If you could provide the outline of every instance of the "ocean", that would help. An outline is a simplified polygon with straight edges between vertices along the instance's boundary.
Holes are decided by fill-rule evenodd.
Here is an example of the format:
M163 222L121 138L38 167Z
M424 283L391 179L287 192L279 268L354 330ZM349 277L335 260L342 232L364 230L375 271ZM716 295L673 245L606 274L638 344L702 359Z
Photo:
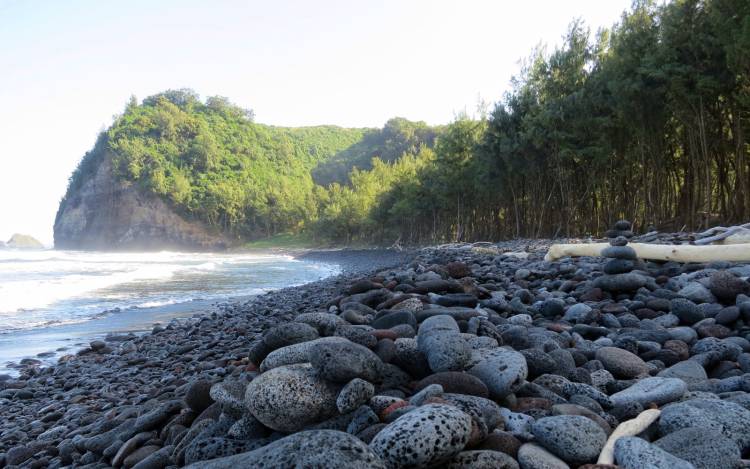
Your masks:
M271 290L306 283L339 273L339 267L334 264L296 260L290 256L268 253L193 253L171 252L123 253L45 250L40 251L0 250L0 373L8 371L8 365L29 357L50 363L63 353L68 353L94 339L110 332L148 331L156 322L164 323L175 317L186 317L209 308L211 304L233 298L244 298Z

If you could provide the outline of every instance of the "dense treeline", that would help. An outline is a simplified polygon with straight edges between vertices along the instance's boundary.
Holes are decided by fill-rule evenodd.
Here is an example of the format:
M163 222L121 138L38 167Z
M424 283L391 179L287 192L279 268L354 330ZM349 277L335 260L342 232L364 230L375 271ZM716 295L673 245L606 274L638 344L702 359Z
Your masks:
M339 242L413 243L546 236L569 236L601 233L615 218L632 218L640 230L650 223L665 229L697 229L715 222L750 221L750 173L747 136L750 132L750 0L678 0L661 6L652 1L636 1L612 28L592 33L579 21L572 22L562 46L548 53L544 48L535 49L512 82L512 87L489 114L474 119L461 114L448 126L436 127L396 118L380 129L343 129L335 127L279 128L253 123L252 114L218 97L201 102L192 91L171 91L130 104L83 161L70 181L73 189L95 166L96 157L111 152L118 177L162 196L183 213L244 240L284 232L307 232L318 239Z
M461 116L438 137L434 158L425 158L413 177L406 173L392 178L361 225L351 228L351 216L340 217L349 237L399 239L407 242L488 239L519 236L561 236L600 233L618 217L632 218L640 229L652 223L664 229L695 229L717 222L750 221L750 203L747 135L750 131L750 3L746 0L679 0L662 6L650 1L637 1L613 28L592 35L580 21L572 22L563 46L549 53L536 49L514 81L513 86L487 119L473 121ZM347 200L347 191L340 191L341 199Z

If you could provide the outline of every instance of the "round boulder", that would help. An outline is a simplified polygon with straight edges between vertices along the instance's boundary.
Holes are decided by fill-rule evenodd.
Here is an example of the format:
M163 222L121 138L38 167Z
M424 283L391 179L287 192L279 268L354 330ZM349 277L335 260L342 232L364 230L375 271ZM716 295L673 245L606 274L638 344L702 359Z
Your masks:
M419 467L437 465L448 461L462 450L469 440L472 428L472 420L470 416L453 406L434 404L427 404L403 415L378 433L369 445L373 451L380 456L389 467Z
M378 381L383 364L379 357L371 350L364 346L347 341L338 342L317 343L311 347L309 355L310 362L321 377L330 381L342 383L348 382L355 378L360 378L367 381Z
M635 378L641 375L647 375L649 371L648 365L638 356L626 350L615 347L602 347L596 351L595 358L601 362L606 370L610 372L617 378L630 379Z
M259 376L248 384L245 395L245 404L250 411L261 423L274 430L286 432L298 431L308 425L325 420L336 413L336 400L338 393L338 387L322 379L310 364L297 364L275 368Z
M528 375L528 370L525 357L520 353L513 350L501 348L487 351L479 362L467 371L481 380L487 387L493 399L501 399L509 394L518 390L523 384Z
M537 441L552 453L569 463L578 465L596 460L607 439L607 435L601 427L587 417L572 415L560 415L539 419L532 424L531 430Z

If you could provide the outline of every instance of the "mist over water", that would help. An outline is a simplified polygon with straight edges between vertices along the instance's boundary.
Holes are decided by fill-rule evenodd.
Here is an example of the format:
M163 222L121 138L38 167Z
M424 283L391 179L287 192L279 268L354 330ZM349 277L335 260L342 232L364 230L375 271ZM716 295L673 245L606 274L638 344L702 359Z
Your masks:
M0 369L6 361L24 356L22 343L30 340L45 341L50 332L74 331L82 337L88 322L100 332L112 324L112 330L128 329L137 316L140 327L151 319L159 320L158 311L168 308L175 316L183 304L186 311L200 299L202 305L210 301L258 294L269 290L311 282L340 272L337 265L295 260L290 256L260 253L187 253L173 252L139 253L114 253L46 250L42 251L0 250ZM35 350L43 350L46 344L35 344Z

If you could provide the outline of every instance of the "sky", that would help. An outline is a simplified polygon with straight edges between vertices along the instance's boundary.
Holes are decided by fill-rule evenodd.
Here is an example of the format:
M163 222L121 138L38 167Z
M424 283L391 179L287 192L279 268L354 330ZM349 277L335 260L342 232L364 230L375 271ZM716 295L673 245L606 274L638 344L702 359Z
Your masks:
M167 89L190 88L204 96L220 95L245 108L254 109L257 122L286 126L332 124L349 127L380 127L394 115L435 124L448 123L460 111L474 112L479 102L494 103L507 91L520 63L538 45L558 46L572 19L581 17L592 31L614 24L631 0L380 0L252 1L132 0L94 1L72 0L0 0L0 240L6 240L15 232L30 234L51 246L54 217L68 179L81 157L93 146L97 134L111 124L114 115L122 111L131 94L140 99Z

